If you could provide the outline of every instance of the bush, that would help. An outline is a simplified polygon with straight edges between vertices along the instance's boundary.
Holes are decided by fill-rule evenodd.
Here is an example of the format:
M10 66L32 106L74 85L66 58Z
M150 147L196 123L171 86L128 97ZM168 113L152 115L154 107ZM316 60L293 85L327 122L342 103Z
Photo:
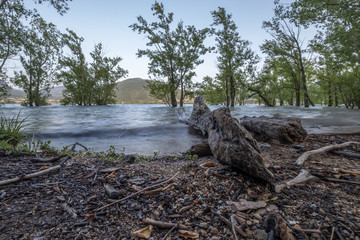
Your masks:
M1 116L0 119L0 141L3 141L15 147L24 139L25 135L23 132L24 130L29 124L26 124L25 121L27 117L20 119L20 115L21 111L19 111L19 113L15 116L11 118L6 118L5 116Z

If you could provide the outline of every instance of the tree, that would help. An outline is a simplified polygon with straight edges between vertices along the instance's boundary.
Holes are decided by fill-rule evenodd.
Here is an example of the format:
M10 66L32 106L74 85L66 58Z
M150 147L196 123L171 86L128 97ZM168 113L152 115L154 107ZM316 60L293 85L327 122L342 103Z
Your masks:
M138 50L138 57L146 56L150 59L149 68L149 74L156 78L165 78L169 87L164 89L163 84L159 84L159 80L153 83L149 82L149 88L156 92L157 85L160 92L168 88L170 92L171 105L176 108L177 104L176 93L180 86L180 105L182 107L186 92L185 87L190 84L192 78L195 74L193 70L204 61L199 58L213 48L206 47L203 43L210 30L207 28L198 30L193 26L184 26L182 21L178 23L175 30L171 30L171 25L173 22L173 12L166 14L162 3L155 2L152 6L153 15L157 17L158 21L149 23L141 16L137 17L138 22L129 26L133 31L137 31L140 35L142 33L147 35L148 42L147 44L150 48L143 50Z
M237 74L241 77L251 65L255 65L258 61L258 58L250 47L250 42L245 40L241 39L237 31L237 27L232 19L232 14L227 14L224 8L219 7L217 11L212 11L211 13L214 21L212 25L218 27L218 29L213 29L216 36L216 48L219 55L217 59L218 63L218 67L220 72L218 78L224 80L226 100L227 107L228 105L235 106L236 86L236 82L235 75Z
M325 75L320 73L319 77L322 78L321 87L326 87L325 91L328 93L328 104L331 105L332 97L330 93L337 94L337 91L340 92L341 97L346 106L351 105L358 105L360 109L360 95L359 91L354 91L354 86L360 86L359 76L360 66L360 24L359 20L360 14L360 5L359 1L347 0L339 1L317 0L296 0L286 7L286 14L290 20L297 24L305 27L314 26L319 30L317 38L318 42L327 46L326 53L318 48L316 49L318 54L322 56L322 62L318 62L324 67L318 70L325 71ZM333 67L337 68L342 67L341 72L337 71L330 71ZM276 3L279 7L283 7L278 0ZM327 86L323 85L326 77ZM325 35L326 37L319 41Z
M118 66L122 59L119 57L106 57L101 43L95 44L94 50L90 54L93 60L92 63L88 64L83 53L81 45L84 39L78 36L72 31L68 29L68 34L64 34L64 39L65 43L69 48L73 56L66 56L61 59L60 62L63 69L57 76L58 80L63 83L66 89L64 90L63 95L62 104L66 105L70 104L85 105L93 105L94 103L98 105L104 105L116 102L115 93L116 82L121 78L127 75L127 71Z
M304 103L305 107L309 107L309 105L314 105L310 98L307 88L307 77L305 69L306 65L306 61L304 57L305 49L302 48L303 44L300 39L300 35L301 31L300 27L293 26L286 20L283 8L278 8L275 12L275 17L273 17L272 21L266 21L263 23L263 27L273 38L273 40L267 40L261 47L262 51L270 56L274 58L280 58L283 60L288 61L291 65L296 67L296 74L301 78L301 85L296 81L295 74L293 78L295 84L295 88L297 95L297 106L299 99L299 87L300 85L303 93Z
M26 105L33 106L33 105L38 106L45 104L45 100L48 96L50 91L54 84L53 78L55 73L58 69L58 59L61 54L62 45L60 41L60 33L52 23L47 23L41 18L36 18L31 21L31 30L27 31L27 41L24 46L20 59L20 60L25 71L14 72L15 76L12 80L13 83L24 90L27 95Z
M209 76L205 76L203 79L202 83L199 84L197 92L197 95L203 95L208 103L213 105L226 102L226 98L224 93L223 88L221 85L222 82Z
M62 104L68 105L69 104L85 105L89 104L89 99L88 97L90 94L89 74L88 65L85 59L85 56L82 50L82 46L81 45L84 40L83 38L77 36L76 33L70 30L66 30L69 32L67 34L63 34L64 43L71 50L72 56L63 56L59 61L62 68L61 72L57 76L58 80L64 84L65 90L63 91L63 95Z
M26 9L24 5L24 0L1 0L0 3L0 74L2 78L0 86L0 94L6 94L7 90L9 89L7 81L6 63L10 60L14 59L19 53L27 43L28 39L26 37L28 29L29 30L26 26L28 22L26 21L30 18L38 18L39 14L34 10L30 9ZM65 13L68 9L68 2L72 0L34 0L35 4L40 4L47 2L55 8L61 15Z
M106 57L101 43L95 45L94 51L90 53L93 61L90 65L90 69L91 79L93 87L90 91L89 102L90 106L92 97L97 105L104 105L116 102L116 96L114 91L117 80L126 76L128 72L120 67L119 64L123 58L117 57L112 58Z

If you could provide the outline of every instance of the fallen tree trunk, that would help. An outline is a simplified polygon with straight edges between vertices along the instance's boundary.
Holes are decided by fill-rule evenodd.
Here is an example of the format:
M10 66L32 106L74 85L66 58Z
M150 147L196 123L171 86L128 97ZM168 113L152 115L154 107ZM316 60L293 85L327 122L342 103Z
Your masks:
M258 140L262 141L266 141L270 139L275 139L282 143L287 144L297 142L301 142L305 140L307 136L306 130L302 127L300 119L296 118L288 118L279 116L269 117L264 116L256 117L248 117L246 116L240 119L241 124L249 131L251 132L254 137Z
M199 96L195 98L192 114L189 119L182 121L187 124L201 131L204 135L208 134L208 142L212 153L221 163L232 166L236 170L240 171L251 176L270 182L272 182L274 177L272 173L264 166L263 159L260 154L260 151L256 141L251 135L238 121L238 120L232 117L228 108L220 108L211 112L207 106L203 96Z

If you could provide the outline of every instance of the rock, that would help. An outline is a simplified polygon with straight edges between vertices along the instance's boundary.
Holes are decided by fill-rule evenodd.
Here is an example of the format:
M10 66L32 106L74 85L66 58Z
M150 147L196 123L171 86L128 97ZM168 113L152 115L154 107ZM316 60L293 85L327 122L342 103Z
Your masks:
M246 228L245 232L247 236L249 239L253 239L254 238L254 234L251 230L247 229Z
M185 117L185 109L183 107L179 107L178 109L177 107L177 116L179 121L183 120Z
M254 217L260 221L262 220L262 217L260 215L255 213L254 216Z
M196 155L200 157L208 156L212 156L211 148L210 148L209 144L205 143L201 144L197 144L192 146L191 147L187 152L187 153L192 155Z
M289 144L296 142L301 142L305 140L307 136L306 130L302 127L301 122L299 118L288 118L277 115L273 117L268 117L264 116L256 117L246 117L241 118L241 123L246 129L252 133L255 138L262 141L266 141L270 139L275 139L282 143Z
M218 235L219 234L219 230L218 229L214 227L210 227L209 231L211 235Z
M268 238L268 234L263 230L257 229L259 230L255 230L254 233L254 239L257 240L267 240Z
M235 169L251 176L257 178L270 182L274 180L273 174L265 167L263 159L260 154L260 150L256 140L251 135L238 121L238 120L232 117L228 108L220 108L211 112L207 106L203 96L195 97L193 111L189 119L182 121L187 124L201 131L204 135L208 134L208 141L211 151L220 163L229 165Z
M266 207L266 203L264 202L255 202L247 201L243 199L241 199L240 202L228 201L225 202L230 206L230 207L232 210L237 211L244 211L257 209ZM260 214L259 217L261 218ZM260 218L259 220L261 220Z

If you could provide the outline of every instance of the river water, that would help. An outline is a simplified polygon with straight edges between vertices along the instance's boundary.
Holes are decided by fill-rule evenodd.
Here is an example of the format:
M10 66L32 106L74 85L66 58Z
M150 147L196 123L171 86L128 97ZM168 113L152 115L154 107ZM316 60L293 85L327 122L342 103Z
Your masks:
M158 104L140 105L124 105L90 106L86 107L78 106L70 106L52 105L33 108L25 107L15 104L0 105L1 114L8 117L14 117L21 109L21 117L27 117L26 121L32 124L26 131L37 139L46 140L51 140L51 145L60 149L77 141L95 151L106 151L112 144L118 152L146 154L152 154L156 151L160 154L170 154L185 151L192 145L205 141L204 137L185 125L177 122L177 114L176 109ZM244 116L272 116L276 114L301 118L303 127L310 133L343 133L360 132L360 109L333 108L318 106L310 108L284 107L268 107L260 105L245 105L231 108L232 115L238 119ZM192 109L192 105L185 105L186 117L190 116ZM222 106L208 106L213 110Z

